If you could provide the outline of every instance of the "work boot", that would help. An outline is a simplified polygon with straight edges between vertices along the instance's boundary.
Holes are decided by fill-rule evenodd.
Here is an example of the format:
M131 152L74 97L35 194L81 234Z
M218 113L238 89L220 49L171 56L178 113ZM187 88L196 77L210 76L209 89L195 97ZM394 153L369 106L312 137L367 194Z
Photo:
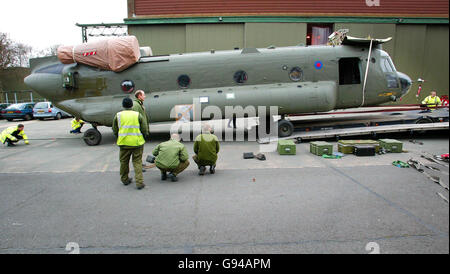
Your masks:
M171 179L172 182L174 182L178 181L178 178L172 173L170 173L166 176Z
M128 178L127 181L123 182L121 182L125 185L130 185L128 184L132 183L132 179L130 178Z
M202 176L203 175L205 174L206 168L205 166L200 166L199 169L199 173L198 174Z
M145 186L146 185L142 183L142 184L135 187L139 190L140 190L144 188Z
M163 180L163 181L167 179L167 173L163 171L161 171L161 180Z
M211 165L210 168L210 174L214 174L215 172L215 168L216 166L215 165Z

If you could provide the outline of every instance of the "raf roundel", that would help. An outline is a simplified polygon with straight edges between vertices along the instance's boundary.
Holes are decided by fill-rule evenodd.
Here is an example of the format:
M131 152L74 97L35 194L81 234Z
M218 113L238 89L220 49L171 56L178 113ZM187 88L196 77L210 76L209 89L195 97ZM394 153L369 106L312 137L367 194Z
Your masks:
M315 68L319 70L323 68L323 63L320 61L316 61L314 65Z

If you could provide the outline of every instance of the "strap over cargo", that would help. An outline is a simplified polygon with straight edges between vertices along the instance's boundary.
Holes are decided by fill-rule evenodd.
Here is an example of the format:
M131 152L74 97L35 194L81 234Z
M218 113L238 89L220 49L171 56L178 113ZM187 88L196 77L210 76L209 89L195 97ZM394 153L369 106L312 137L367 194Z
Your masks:
M119 37L95 41L74 46L60 46L57 51L57 55L60 61L65 64L76 63L80 63L96 67L107 70L111 70L117 72L123 71L138 61L140 57L140 49L138 41L135 36L125 36L123 37Z

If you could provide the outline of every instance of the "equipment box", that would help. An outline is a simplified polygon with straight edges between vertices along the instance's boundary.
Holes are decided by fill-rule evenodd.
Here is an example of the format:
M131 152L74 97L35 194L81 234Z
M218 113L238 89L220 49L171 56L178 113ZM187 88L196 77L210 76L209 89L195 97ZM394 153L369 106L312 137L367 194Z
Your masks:
M355 145L354 148L354 154L357 156L375 156L375 147L372 145Z
M279 154L282 155L295 155L296 153L296 147L295 143L291 140L278 140L278 144L277 149Z
M350 154L354 153L354 147L357 145L369 145L374 147L375 148L375 152L378 153L380 149L380 145L378 141L372 140L340 140L338 143L338 151L345 154Z
M310 152L315 155L321 156L325 154L326 155L332 155L333 151L333 145L327 142L319 141L315 141L317 142L310 142Z
M404 150L402 149L403 143L397 140L393 139L380 139L379 142L380 142L380 146L386 150L386 152L396 153L400 153Z

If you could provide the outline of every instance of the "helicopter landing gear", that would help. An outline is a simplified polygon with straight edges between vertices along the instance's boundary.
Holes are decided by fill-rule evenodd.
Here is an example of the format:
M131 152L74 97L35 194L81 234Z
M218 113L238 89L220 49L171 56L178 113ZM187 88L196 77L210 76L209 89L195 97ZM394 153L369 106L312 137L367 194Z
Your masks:
M84 138L83 138L85 142L88 146L95 146L101 143L102 137L101 133L98 131L97 127L98 126L93 124L93 128L87 130L84 134Z

